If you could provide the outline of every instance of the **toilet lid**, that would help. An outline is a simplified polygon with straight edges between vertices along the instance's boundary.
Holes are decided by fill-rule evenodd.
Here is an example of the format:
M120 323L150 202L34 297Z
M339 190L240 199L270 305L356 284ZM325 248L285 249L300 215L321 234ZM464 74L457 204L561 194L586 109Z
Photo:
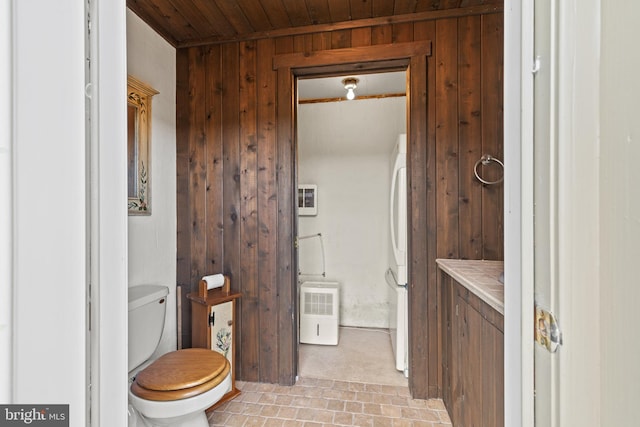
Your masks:
M143 389L158 391L172 391L192 388L211 381L220 375L227 368L228 362L223 355L213 350L198 348L190 348L171 352L162 356L136 376L135 381Z
M130 390L132 394L140 398L153 401L174 401L193 397L207 392L219 386L226 379L231 375L231 366L229 362L225 360L225 367L220 375L207 382L201 384L194 387L185 388L177 390L163 391L165 390L152 390L142 387L135 381L132 384Z

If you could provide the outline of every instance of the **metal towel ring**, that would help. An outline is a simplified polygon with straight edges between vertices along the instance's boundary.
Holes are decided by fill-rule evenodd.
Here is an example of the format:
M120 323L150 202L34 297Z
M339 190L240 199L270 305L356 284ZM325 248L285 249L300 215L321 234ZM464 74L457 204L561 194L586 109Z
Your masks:
M502 176L498 180L494 181L488 181L480 177L478 173L477 169L480 164L484 165L488 165L492 161L497 163L504 169L504 164L498 159L488 154L485 154L475 163L474 168L474 173L477 179L484 184L490 185L499 183L503 181L504 175L504 170Z

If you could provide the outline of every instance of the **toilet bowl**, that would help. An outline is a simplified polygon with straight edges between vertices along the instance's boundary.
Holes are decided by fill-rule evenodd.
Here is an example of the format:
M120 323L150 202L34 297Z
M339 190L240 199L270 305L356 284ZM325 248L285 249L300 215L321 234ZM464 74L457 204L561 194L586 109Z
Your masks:
M205 410L215 404L231 389L232 383L230 363L224 355L210 349L192 348L168 352L150 363L150 357L157 346L164 325L166 287L147 285L129 288L129 358L130 366L135 368L130 371L129 390L129 427L150 426L195 427L209 427Z
M208 426L208 422L204 411L222 398L231 388L230 364L224 356L214 351L206 349L186 349L167 353L136 375L129 389L129 402L150 426Z

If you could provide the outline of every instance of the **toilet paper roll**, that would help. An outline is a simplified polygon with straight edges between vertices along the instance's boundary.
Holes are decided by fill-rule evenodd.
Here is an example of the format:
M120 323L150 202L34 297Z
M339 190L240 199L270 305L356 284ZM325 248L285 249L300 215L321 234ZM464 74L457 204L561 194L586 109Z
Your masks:
M215 275L211 275L205 276L201 279L207 283L207 290L218 288L222 287L224 284L224 275L222 274L213 274Z

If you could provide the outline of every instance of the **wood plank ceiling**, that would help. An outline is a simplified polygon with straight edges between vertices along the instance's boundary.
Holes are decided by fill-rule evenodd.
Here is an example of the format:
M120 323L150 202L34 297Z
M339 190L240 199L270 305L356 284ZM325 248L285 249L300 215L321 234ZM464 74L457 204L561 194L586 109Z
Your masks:
M434 18L434 12L450 13L450 9L463 8L468 10L475 7L484 8L502 4L502 0L127 0L127 6L171 44L176 48L306 33L317 31L319 26L326 31L353 28L370 25L372 19L378 22L382 19L389 23L399 23L420 20L420 14Z

